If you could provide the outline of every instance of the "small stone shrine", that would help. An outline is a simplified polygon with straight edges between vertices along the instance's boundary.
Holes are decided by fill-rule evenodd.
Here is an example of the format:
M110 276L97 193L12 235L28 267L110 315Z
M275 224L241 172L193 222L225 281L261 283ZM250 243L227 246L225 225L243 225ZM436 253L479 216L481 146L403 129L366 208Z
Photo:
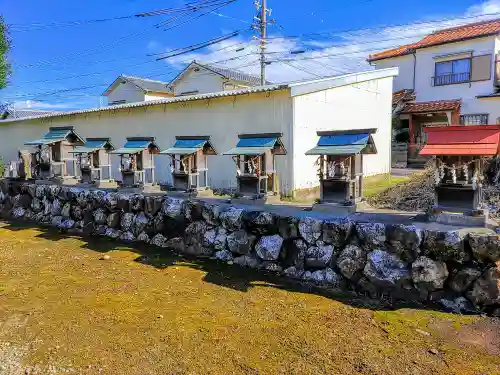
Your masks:
M50 127L48 133L42 138L37 140L26 142L25 145L33 146L37 149L32 155L32 161L33 177L37 179L43 179L43 180L55 178L60 182L69 177L74 178L76 175L76 160L71 153L75 146L81 146L85 143L84 139L77 134L72 126L66 126L62 127Z
M357 129L355 130L321 131L317 132L319 139L317 146L306 152L306 155L319 156L316 163L320 184L320 202L312 207L317 210L337 210L341 213L352 213L356 211L356 204L362 200L363 194L363 156L367 154L376 154L377 152L372 136L377 129Z
M19 150L17 160L8 162L5 166L4 177L8 179L18 180L22 180L31 179L31 153L26 150Z
M429 215L429 219L440 223L473 226L486 226L488 221L488 213L483 201L483 180L485 160L499 154L500 132L500 125L479 125L477 126L450 126L428 127L423 130L427 133L427 143L420 152L420 155L429 156L435 156L435 201L434 206Z
M254 203L265 203L271 200L279 200L279 189L277 181L276 164L276 155L286 155L286 150L281 139L283 133L263 133L259 134L240 134L236 147L224 153L224 155L232 155L234 161L236 165L237 183L236 198L250 199Z
M110 152L120 155L120 165L121 181L119 185L122 188L141 188L147 185L153 185L155 181L154 167L154 155L159 153L160 149L156 143L154 137L128 137L126 142L122 148Z
M198 194L200 191L206 194L209 190L208 173L208 155L218 155L210 140L210 136L177 136L176 141L172 147L161 152L161 154L171 156L172 187L162 187L162 189L174 193L176 192L181 193Z
M75 154L80 171L80 182L84 184L94 184L98 185L102 181L108 181L112 178L111 161L111 157L110 152L115 149L111 143L109 138L87 138L84 146L76 146L71 153Z

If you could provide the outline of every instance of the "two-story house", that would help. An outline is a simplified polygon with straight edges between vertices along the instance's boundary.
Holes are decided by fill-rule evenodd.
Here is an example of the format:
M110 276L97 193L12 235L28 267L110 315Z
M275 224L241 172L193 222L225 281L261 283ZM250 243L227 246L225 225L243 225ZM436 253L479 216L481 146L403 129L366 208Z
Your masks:
M193 61L183 70L169 83L142 78L123 75L119 76L106 90L103 94L108 98L108 105L113 105L148 101L175 96L182 96L208 93L247 88L260 85L260 78L255 76L244 73L237 70L213 65L206 65Z
M409 129L409 153L417 153L421 144L425 143L425 134L422 127L443 124L455 124L472 125L500 123L500 87L497 57L500 51L500 18L437 31L425 37L420 41L374 54L369 56L368 62L378 69L393 67L399 67L399 76L394 79L393 106L402 121Z

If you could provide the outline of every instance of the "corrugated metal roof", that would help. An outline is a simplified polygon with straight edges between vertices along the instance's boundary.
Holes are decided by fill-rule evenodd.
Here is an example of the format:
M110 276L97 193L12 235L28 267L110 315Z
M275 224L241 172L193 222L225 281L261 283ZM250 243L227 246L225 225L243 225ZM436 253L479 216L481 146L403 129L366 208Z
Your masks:
M228 151L223 153L223 155L259 155L263 154L272 148L273 147L262 146L264 147L236 147Z
M149 145L151 142L148 140L126 140L128 141L124 144L123 148L139 148L146 149Z
M341 131L328 132L324 132L329 134L321 135L316 147L306 152L306 155L352 155L360 153L367 154L371 154L376 153L376 148L370 132L374 129L369 130L358 130L346 131L346 133L338 133Z
M34 109L19 109L7 108L4 112L0 114L0 119L13 118L23 118L35 116L40 116L50 114L57 113L57 111L53 111Z
M66 139L71 134L77 137L81 143L81 145L85 143L83 139L74 131L72 126L68 126L64 127L53 127L49 128L49 132L45 134L43 138L37 140L26 142L25 145L46 145L62 141Z
M24 145L46 145L50 144L63 140L64 138L62 139L39 139L31 141L25 142Z
M326 146L317 146L310 150L306 152L306 155L354 155L362 152L366 145L361 144L357 145L348 145Z
M124 75L121 75L120 77L134 84L143 90L147 92L156 92L169 93L173 93L169 87L169 83L167 82L152 80L144 78Z
M322 136L320 138L317 145L320 146L329 146L352 145L367 145L369 138L369 133L361 133L359 134L346 134L342 135Z
M113 154L133 154L138 153L144 150L144 148L140 147L133 148L131 147L123 147L121 148L120 148L111 152Z
M366 81L389 77L397 76L398 68L383 69L366 71L343 75L283 84L259 86L235 90L231 90L209 93L165 98L144 102L139 102L108 106L99 108L94 108L62 112L40 116L36 116L20 119L9 119L1 121L2 124L39 119L45 119L83 114L113 111L117 111L123 109L137 108L177 103L208 99L228 97L234 96L283 90L289 89L291 97L353 84Z
M208 141L204 139L177 139L174 145L170 148L161 152L161 154L165 154L170 155L174 154L181 155L186 155L194 153L203 148Z
M500 151L499 147L500 143L500 125L483 125L481 126L455 126L424 128L424 130L427 134L427 143L420 152L420 155L473 155L477 156L481 155L490 156L497 155Z
M111 153L116 154L122 154L137 153L147 149L153 147L159 150L159 149L155 142L153 137L130 137L122 147L117 150L112 151Z
M276 146L279 142L278 137L247 137L240 138L235 148L232 149L224 153L224 155L260 155L268 151Z
M85 145L83 146L79 146L74 148L70 153L88 153L100 150L106 148L109 150L113 150L114 146L110 143L109 139L87 139Z
M207 64L201 64L196 61L196 64L209 70L211 70L225 77L236 81L245 82L256 86L260 84L260 77L242 72L238 70L219 66ZM271 84L271 81L266 81L266 84Z
M255 137L257 138L245 138L239 139L238 143L237 143L236 147L266 147L269 149L273 148L277 141L278 141L278 137L271 137L259 138Z
M210 93L174 97L148 101L146 102L139 102L108 106L104 107L78 110L63 112L57 112L50 114L39 116L35 116L19 119L7 119L0 122L4 123L15 122L28 120L59 117L81 114L112 111L123 109L135 108L152 106L165 104L185 102L191 101L225 97L255 93L267 92L286 89L290 87L288 84L280 84L278 85L270 85L236 90L232 90Z

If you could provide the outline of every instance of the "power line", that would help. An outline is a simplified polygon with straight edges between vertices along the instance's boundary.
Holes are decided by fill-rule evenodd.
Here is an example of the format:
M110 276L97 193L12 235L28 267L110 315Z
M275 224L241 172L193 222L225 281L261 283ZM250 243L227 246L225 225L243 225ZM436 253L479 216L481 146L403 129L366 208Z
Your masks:
M273 37L269 37L268 40L287 39L293 39L300 38L306 36L317 36L339 34L349 34L354 32L363 31L384 30L390 28L397 28L407 26L417 26L427 24L440 23L449 21L462 20L467 20L488 17L496 16L500 15L500 12L496 12L494 13L488 13L476 15L460 17L444 18L431 20L421 21L417 21L409 23L401 24L396 24L380 25L372 27L366 28L356 28L340 30L335 30L311 33L306 33L294 35L290 35Z
M45 29L63 27L79 26L102 23L113 21L128 20L132 19L158 16L170 14L183 11L187 11L198 10L204 7L217 5L222 0L200 0L193 2L184 4L182 7L173 7L161 9L154 11L145 12L121 16L97 19L82 20L61 22L41 23L17 24L9 24L9 30L14 32L37 31Z
M40 93L7 97L4 98L4 100L9 99L9 100L14 99L18 100L23 98L29 100L33 100L40 101L40 97L52 96L56 94L63 94L68 92L79 91L94 88L100 87L109 86L110 82L105 82L107 83L102 83L66 89L63 89ZM248 54L227 59L210 62L204 64L218 64L234 60L252 55L252 53L248 53ZM173 73L175 71L171 70L166 72L164 70L161 74L154 76L148 75L143 78L152 78L165 75L169 73ZM206 73L212 75L216 73ZM245 65L241 67L248 66L249 65ZM237 67L232 69L239 69Z
M137 36L146 34L150 28L144 30L123 36L111 42L112 43L103 44L95 48L76 53L70 54L65 56L61 56L51 60L39 61L34 63L22 65L20 67L28 68L37 66L57 63L61 60L68 60L97 53L97 52L108 49L129 39ZM162 27L169 23L177 21L179 17L184 18L191 13L194 13L198 10L193 10L189 11L184 11L179 15L172 17L165 21L156 24L152 27L157 28ZM183 22L175 24L163 30L166 31L173 29L208 14L210 12L204 12ZM225 0L222 2L217 0L219 5L209 10L217 10L236 1L237 0Z

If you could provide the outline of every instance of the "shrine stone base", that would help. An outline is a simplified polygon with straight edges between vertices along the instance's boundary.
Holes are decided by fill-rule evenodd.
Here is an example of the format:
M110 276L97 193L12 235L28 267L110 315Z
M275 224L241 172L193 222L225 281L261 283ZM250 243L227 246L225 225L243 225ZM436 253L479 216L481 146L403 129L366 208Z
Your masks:
M317 203L312 206L312 211L323 212L339 217L346 217L356 212L356 205L344 205L336 203Z
M475 216L462 213L458 212L440 212L432 213L432 212L427 215L427 219L432 222L435 222L441 224L457 226L466 227L478 227L494 229L495 225L492 221L489 220L487 211L484 211L484 214Z
M260 198L256 198L252 196L244 196L236 198L231 198L231 204L244 205L256 205L260 206L268 204L277 204L281 202L281 199L279 195L268 195L270 196L265 196Z

